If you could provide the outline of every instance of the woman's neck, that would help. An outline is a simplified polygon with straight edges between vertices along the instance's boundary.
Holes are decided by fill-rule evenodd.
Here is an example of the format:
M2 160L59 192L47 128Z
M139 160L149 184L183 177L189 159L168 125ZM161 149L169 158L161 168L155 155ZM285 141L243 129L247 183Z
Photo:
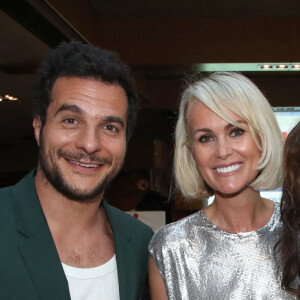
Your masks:
M223 230L234 233L241 232L248 232L256 230L266 225L273 213L273 201L261 197L258 191L248 188L240 193L229 196L216 193L214 202L208 207L203 210L210 221Z

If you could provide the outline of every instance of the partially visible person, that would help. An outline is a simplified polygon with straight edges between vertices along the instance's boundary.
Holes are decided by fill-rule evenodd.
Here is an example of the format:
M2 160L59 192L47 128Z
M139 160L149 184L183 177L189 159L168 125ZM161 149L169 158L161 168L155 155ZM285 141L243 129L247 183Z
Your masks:
M281 254L281 266L283 271L282 286L284 289L295 294L300 298L300 287L299 283L300 273L300 204L300 121L288 135L284 149L284 164L285 174L282 191L281 208L281 216L283 224L282 233L277 246Z
M220 300L229 299L241 300L284 299L295 299L295 297L282 289L273 250L278 238L281 224L279 204L260 196L259 189L268 190L280 187L282 182L282 158L283 138L270 105L259 90L251 81L241 74L226 72L217 72L201 79L188 86L182 97L176 129L176 140L174 164L176 181L179 189L187 199L198 199L214 195L214 202L209 206L192 215L160 229L154 236L149 245L149 272L151 293L154 300L169 299L173 300L186 299Z
M35 137L39 148L39 156L38 167L17 184L0 190L0 299L61 300L135 300L141 298L147 274L148 254L147 247L153 231L146 225L108 204L103 197L106 188L120 170L124 161L127 143L133 131L136 116L137 96L129 69L114 53L77 42L71 42L62 44L47 55L40 70L35 93L34 102L35 109L33 123Z
M150 180L147 177L147 176L141 173L138 177L136 183L138 190L142 192L143 194L141 199L136 208L137 210L146 211L153 211L166 210L168 206L168 199L164 196L162 195L158 192L151 188Z

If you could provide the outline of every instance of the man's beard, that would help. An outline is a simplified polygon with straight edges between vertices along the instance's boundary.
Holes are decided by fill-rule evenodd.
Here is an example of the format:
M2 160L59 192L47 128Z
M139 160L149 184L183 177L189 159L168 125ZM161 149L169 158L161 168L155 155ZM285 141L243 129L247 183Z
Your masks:
M88 189L81 189L73 185L68 183L63 174L61 170L53 157L50 153L46 154L45 144L43 140L42 133L40 139L39 161L39 165L49 183L60 193L65 196L71 200L80 201L80 202L85 201L91 200L103 193L109 184L116 175L122 164L114 166L110 172L99 182L95 186L94 188ZM60 149L54 154L58 158L66 157L70 160L76 160L83 159L86 161L96 162L108 165L108 166L112 164L112 160L109 158L104 158L102 159L95 154L88 155L80 152L78 153L73 153Z

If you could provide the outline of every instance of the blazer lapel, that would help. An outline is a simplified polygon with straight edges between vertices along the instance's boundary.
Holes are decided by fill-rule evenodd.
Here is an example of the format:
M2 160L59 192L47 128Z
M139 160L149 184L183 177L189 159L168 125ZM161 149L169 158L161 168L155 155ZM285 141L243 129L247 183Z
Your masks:
M120 300L133 300L137 299L136 293L137 279L136 277L137 275L135 271L136 269L136 261L133 259L134 255L134 250L130 245L130 241L122 239L124 238L117 233L114 234L115 247L118 273Z
M16 222L17 230L24 236L23 241L19 247L20 255L22 256L24 263L34 282L39 295L42 300L65 299L70 299L68 284L48 226L37 196L34 183L34 172L31 172L18 184L15 187L13 191L13 204L16 217Z
M25 264L34 282L41 299L45 300L62 299L70 299L67 280L65 276L51 235L47 225L45 225L39 232L26 239L22 246L18 247L23 258Z
M131 244L131 234L125 231L119 223L117 218L113 214L109 206L103 198L102 203L109 221L113 231L118 273L119 286L120 300L136 300L138 297L137 292L138 280L136 271L139 267L135 258L135 251Z

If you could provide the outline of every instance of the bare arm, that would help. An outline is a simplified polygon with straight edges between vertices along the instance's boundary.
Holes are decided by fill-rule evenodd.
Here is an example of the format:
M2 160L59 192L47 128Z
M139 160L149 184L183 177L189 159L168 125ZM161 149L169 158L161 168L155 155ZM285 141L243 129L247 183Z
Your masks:
M168 299L165 286L162 278L156 265L154 260L150 254L149 259L149 281L150 287L151 299L156 300L166 300Z

